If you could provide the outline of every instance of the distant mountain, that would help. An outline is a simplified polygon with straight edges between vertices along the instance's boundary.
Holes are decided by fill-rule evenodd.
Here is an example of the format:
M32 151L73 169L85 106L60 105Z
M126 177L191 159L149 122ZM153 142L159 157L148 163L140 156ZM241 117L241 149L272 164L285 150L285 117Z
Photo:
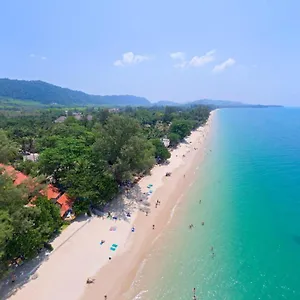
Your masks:
M221 107L232 107L243 106L248 105L241 102L230 101L224 100L218 100L204 99L200 99L202 100L197 100L189 103L189 104L194 105L205 105Z
M276 107L280 107L282 106L274 105L268 105L252 104L248 104L240 102L234 101L221 100L201 99L202 100L191 101L193 102L182 103L178 103L170 101L161 101L154 103L154 105L159 106L187 106L200 105L204 105L209 106L215 108L239 108L243 107L244 108L248 107L255 108Z
M152 104L146 98L127 95L116 95L108 96L90 95L80 91L76 91L66 88L64 88L41 81L28 81L22 80L0 79L0 97L15 99L26 101L35 101L42 104L51 104L55 103L61 105L69 106L74 105L96 105L119 106L149 106Z
M159 101L152 104L155 106L179 106L184 105L176 102L165 100L162 101Z
M10 80L12 79L0 79L0 105L11 108L12 107L22 106L23 102L25 106L34 106L34 103L40 107L52 105L67 106L86 106L90 105L97 106L161 106L181 106L204 105L221 108L230 107L268 107L270 106L243 104L245 103L231 101L203 99L185 103L179 103L171 101L159 101L155 103L152 103L148 100L146 98L129 95L118 95L104 96L87 94L83 92L61 87L41 81Z

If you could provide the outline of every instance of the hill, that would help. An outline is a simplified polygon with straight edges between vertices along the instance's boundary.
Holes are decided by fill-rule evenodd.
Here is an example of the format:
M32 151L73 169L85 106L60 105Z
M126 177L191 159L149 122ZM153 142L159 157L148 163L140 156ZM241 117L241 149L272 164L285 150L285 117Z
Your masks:
M185 103L178 103L171 101L159 101L155 103L152 103L144 97L139 97L131 95L108 95L104 96L96 95L91 95L83 92L61 87L41 81L12 80L5 78L0 80L0 109L16 110L21 107L25 108L36 108L64 106L149 106L180 106L207 105L213 107L225 108L242 107L269 107L269 106L245 104L241 102L218 100L203 99Z
M78 105L82 106L91 105L123 106L129 105L134 106L150 106L151 104L146 98L127 95L113 95L109 96L91 95L82 92L64 88L41 81L28 81L22 80L0 79L0 97L4 98L15 99L26 101L34 101L41 104L49 105L54 103L67 106Z

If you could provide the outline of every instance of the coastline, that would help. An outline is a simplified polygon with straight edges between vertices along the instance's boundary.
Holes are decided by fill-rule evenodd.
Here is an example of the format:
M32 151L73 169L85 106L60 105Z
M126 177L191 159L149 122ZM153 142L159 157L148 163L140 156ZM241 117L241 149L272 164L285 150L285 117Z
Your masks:
M187 138L185 143L181 143L178 148L172 151L169 165L155 166L151 171L151 175L144 177L128 195L123 195L113 203L109 209L118 220L116 221L106 218L99 218L95 217L83 222L77 221L72 224L53 242L54 250L48 258L37 270L34 276L35 280L31 280L21 288L9 299L61 299L65 297L69 299L102 299L107 294L109 299L126 299L126 293L130 287L139 269L141 263L151 247L165 228L176 205L183 197L186 191L193 180L196 168L203 157L205 152L204 142L207 137L215 111L212 112L206 125L197 129ZM154 185L148 199L152 205L148 216L140 210L146 208L139 203L140 197L150 189L146 188L150 184ZM86 280L89 276L95 278L95 284L86 285ZM110 251L111 244L118 244L117 251ZM156 209L154 203L158 199L162 202ZM172 172L172 177L165 177L166 172ZM124 214L125 210L131 214L129 219ZM104 244L100 246L100 240L105 240ZM136 232L130 232L133 225ZM155 223L155 230L151 228ZM113 226L116 230L110 230Z
M193 132L187 139L188 147L184 144L180 144L180 147L172 152L171 160L178 157L179 153L186 156L179 159L182 161L178 166L172 168L172 178L166 178L162 177L163 183L155 192L153 196L151 212L147 217L144 213L138 213L134 225L137 229L135 233L129 238L126 250L115 258L108 264L101 268L94 278L96 279L95 283L91 286L87 286L81 300L89 300L98 299L107 295L109 299L120 299L125 300L132 299L133 295L130 294L131 287L136 277L145 258L151 249L168 225L172 218L177 205L184 200L186 193L195 180L195 172L201 162L204 158L206 150L205 141L209 133L215 112L216 111L212 111L207 124ZM160 200L161 204L156 208L154 207L156 200ZM154 223L155 229L151 229ZM151 177L156 175L152 172Z

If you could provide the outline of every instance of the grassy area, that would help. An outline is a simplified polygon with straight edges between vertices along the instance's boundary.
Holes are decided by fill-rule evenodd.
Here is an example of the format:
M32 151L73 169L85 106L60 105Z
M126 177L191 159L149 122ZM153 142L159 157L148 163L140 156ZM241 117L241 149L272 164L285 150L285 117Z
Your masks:
M60 231L66 230L65 229L70 225L69 221L68 223L66 222L61 226Z

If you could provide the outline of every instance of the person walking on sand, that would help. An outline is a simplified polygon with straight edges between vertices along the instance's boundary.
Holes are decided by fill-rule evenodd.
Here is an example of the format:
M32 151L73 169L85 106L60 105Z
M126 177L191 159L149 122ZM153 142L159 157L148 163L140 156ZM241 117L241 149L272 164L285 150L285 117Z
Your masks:
M153 231L155 229L155 225L153 225L152 227Z
M106 296L105 294L104 299L107 300L107 295Z

